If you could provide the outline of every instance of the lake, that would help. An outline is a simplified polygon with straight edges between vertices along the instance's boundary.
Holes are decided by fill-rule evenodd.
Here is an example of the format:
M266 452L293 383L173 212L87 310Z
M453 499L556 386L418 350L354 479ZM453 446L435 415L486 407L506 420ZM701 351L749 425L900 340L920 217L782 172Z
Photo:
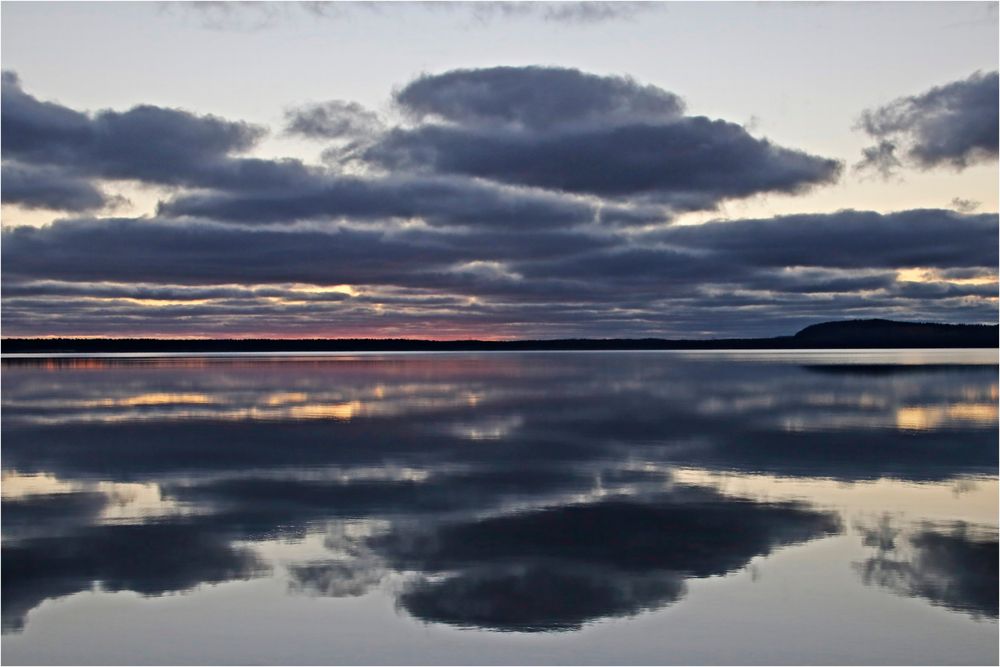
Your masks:
M4 358L2 370L2 647L5 664L754 664L997 664L998 372L996 350L852 350L832 351L367 354Z

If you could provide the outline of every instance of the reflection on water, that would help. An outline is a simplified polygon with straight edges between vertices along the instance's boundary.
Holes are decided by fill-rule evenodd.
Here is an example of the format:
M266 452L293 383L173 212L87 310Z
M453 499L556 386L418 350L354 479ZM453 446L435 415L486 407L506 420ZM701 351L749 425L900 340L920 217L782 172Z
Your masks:
M417 617L440 622L519 631L575 629L585 621L608 616L627 615L674 602L684 594L684 578L720 575L744 567L752 557L768 553L776 547L839 532L837 517L789 504L766 504L725 497L696 487L680 487L666 493L600 500L436 526L422 526L416 531L399 530L374 542L396 569L433 575L448 573L444 578L421 576L402 595L401 604Z
M998 612L998 543L996 531L959 522L946 527L923 523L905 529L896 527L891 517L884 517L877 526L861 529L864 544L875 548L875 555L855 564L866 584L883 586L902 595L917 596L952 609L969 613L976 617L983 615L996 619Z
M285 645L275 662L337 662L328 644L303 645L308 628L343 607L337 644L346 662L453 662L467 649L475 662L583 662L563 641L599 636L606 662L746 662L749 642L758 661L995 662L997 604L997 368L995 351L908 351L901 352L469 354L6 360L3 366L3 649L22 662L121 661L236 662ZM243 632L236 613L258 613L255 639L184 649L145 636L157 625L142 614L166 598L186 611L175 631ZM683 633L685 623L731 624L733 613L777 629L794 622L802 627L780 650L768 640ZM838 654L846 621L876 609L895 637L871 638L857 654ZM139 639L72 652L79 613L96 634L124 631ZM438 639L422 653L364 639L366 635L405 636L413 626ZM526 654L520 637L546 638L552 654ZM804 588L781 589L804 566L817 573ZM135 594L125 621L106 610Z

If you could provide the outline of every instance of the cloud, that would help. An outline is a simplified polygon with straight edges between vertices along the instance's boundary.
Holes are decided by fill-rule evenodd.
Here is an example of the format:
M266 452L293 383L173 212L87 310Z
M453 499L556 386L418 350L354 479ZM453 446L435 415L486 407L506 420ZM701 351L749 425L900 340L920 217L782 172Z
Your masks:
M769 219L755 219L668 228L648 235L670 246L717 254L735 262L774 267L803 266L841 268L965 267L969 266L990 267L997 264L997 216L993 214L967 215L941 209L917 209L884 214L872 212L844 210L832 214L783 216Z
M306 105L290 109L285 114L287 133L299 135L310 138L321 138L334 139L374 133L382 126L378 115L355 102L333 100L325 102Z
M593 0L581 2L570 1L562 2L422 2L412 3L411 7L425 11L460 12L470 14L479 24L487 24L500 19L531 18L536 17L544 21L569 26L597 25L618 20L630 20L641 13L661 9L655 2L607 2ZM204 28L215 30L241 30L254 31L274 27L282 21L293 20L304 14L311 20L326 19L349 20L360 11L378 14L388 3L380 2L335 3L310 1L296 2L218 2L205 0L200 2L166 3L164 9L169 10L179 9L196 12Z
M158 211L161 215L194 217L240 223L282 224L300 220L345 218L357 221L385 222L389 219L418 219L433 226L456 226L539 229L584 225L604 218L631 223L663 221L666 216L662 211L634 211L612 206L605 210L592 203L546 193L499 187L465 178L390 176L375 179L339 175L320 180L307 175L304 179L287 187L251 193L216 193L183 195L160 204Z
M684 103L677 95L650 85L642 85L628 77L595 75L572 69L537 67L496 67L485 69L463 69L419 77L396 93L395 100L404 112L419 120L441 120L465 126L494 127L499 123L514 128L539 130L563 125L598 124L605 122L660 122L677 118L683 113Z
M497 18L538 17L547 22L556 23L573 26L592 25L618 20L631 20L641 13L662 8L655 3L647 2L605 2L597 0L578 2L571 1L559 2L464 2L442 3L443 7L435 3L425 3L429 7L469 10L479 22L487 23Z
M386 335L440 335L443 325L475 330L510 331L512 335L660 335L694 326L736 335L784 335L813 322L846 316L917 318L942 321L991 321L994 307L997 230L996 214L965 215L948 210L918 210L884 214L860 211L716 222L625 235L595 224L550 229L503 227L503 209L491 210L487 202L476 214L485 226L470 228L339 224L248 227L172 218L63 220L43 228L10 228L3 230L4 318L9 332L100 326L106 331L178 331L187 325L218 333L289 332L322 335L331 320L338 322L340 336L375 326ZM354 285L355 296L308 294L286 286L298 283L320 286ZM900 280L896 271L915 268L930 272L922 284ZM732 320L734 309L753 310L756 330ZM125 300L142 298L202 303L146 305ZM386 212L398 204L387 198L369 197ZM445 198L428 197L442 211L452 204ZM270 216L263 202L257 216ZM476 199L459 199L473 209Z
M247 229L209 223L166 222L124 218L116 219L61 221L44 228L19 227L3 231L3 257L7 275L80 280L171 282L182 284L299 282L320 285L356 284L361 283L419 285L423 275L429 286L439 283L438 273L455 264L472 260L541 259L606 245L609 241L599 235L576 232L534 232L527 243L516 233L486 231L457 234L424 229L385 230L338 227L331 229ZM193 252L200 258L196 265L183 260Z
M795 192L833 176L836 163L756 139L734 124L686 115L678 95L627 78L545 67L500 67L421 76L397 92L397 108L409 116L394 125L375 126L372 114L347 101L291 109L288 121L294 132L327 145L327 166L249 156L266 130L255 125L153 106L85 113L30 96L13 73L4 74L4 200L82 213L117 203L102 193L106 182L124 179L168 186L155 216L135 218L84 216L60 220L42 228L12 227L3 229L4 316L8 334L97 334L328 335L334 321L337 335L428 336L650 336L786 334L818 320L850 316L986 322L995 318L996 216L932 210L880 213L857 211L672 226L675 210L710 208L727 199L769 191ZM295 285L351 286L350 291L306 296ZM921 284L906 281L902 270L927 276ZM967 279L947 278L954 270L973 270Z
M43 102L24 92L16 75L5 71L2 87L2 113L4 121L0 133L4 147L3 161L13 160L22 165L21 178L28 176L25 166L45 167L33 174L43 179L34 189L52 189L45 179L94 179L133 180L166 185L217 188L236 188L282 187L290 177L301 179L308 170L295 160L273 161L233 157L254 147L266 132L263 128L242 122L229 121L210 115L197 115L183 110L141 105L123 112L107 110L86 114L52 102Z
M951 200L952 206L961 213L972 213L981 206L981 202L974 200L956 197Z
M581 2L533 3L539 5L544 19L548 21L582 24L590 24L623 19L631 20L641 13L659 8L655 3L645 2L631 2L625 1L603 2L599 0Z
M923 93L899 98L884 106L864 111L857 126L878 142L875 146L864 149L864 158L857 166L862 169L876 169L886 177L903 165L926 169L947 165L960 170L978 163L994 161L998 153L998 125L1000 121L998 114L998 72L976 72L966 79L935 87Z
M47 209L78 212L90 211L107 206L112 200L90 181L70 175L56 167L32 167L8 161L2 164L2 200L6 203L15 203L29 209Z
M739 125L703 117L682 116L683 103L672 93L622 77L601 77L570 69L531 67L460 70L419 78L395 95L400 108L416 117L445 120L390 130L361 152L362 159L389 169L461 174L512 184L607 197L641 196L680 209L710 209L723 200L767 192L793 193L837 180L841 164L754 138Z

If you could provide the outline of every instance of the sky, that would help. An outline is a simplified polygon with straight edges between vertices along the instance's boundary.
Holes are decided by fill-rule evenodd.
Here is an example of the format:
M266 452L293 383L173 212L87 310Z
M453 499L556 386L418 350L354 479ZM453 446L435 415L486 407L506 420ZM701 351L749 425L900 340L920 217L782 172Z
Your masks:
M998 3L580 3L307 3L3 2L0 8L2 211L0 330L6 336L319 337L507 338L761 336L787 334L817 321L876 317L918 321L996 323L998 244Z

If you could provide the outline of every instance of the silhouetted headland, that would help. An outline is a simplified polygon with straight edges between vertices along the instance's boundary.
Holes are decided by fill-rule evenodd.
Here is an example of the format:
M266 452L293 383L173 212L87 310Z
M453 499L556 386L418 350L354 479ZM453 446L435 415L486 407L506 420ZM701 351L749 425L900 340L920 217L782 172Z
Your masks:
M691 339L567 339L499 341L465 340L440 341L411 339L229 339L77 338L8 338L2 340L2 353L80 353L291 352L414 351L613 350L809 349L816 348L998 348L998 325L913 323L871 319L820 323L806 327L794 335L765 338Z

